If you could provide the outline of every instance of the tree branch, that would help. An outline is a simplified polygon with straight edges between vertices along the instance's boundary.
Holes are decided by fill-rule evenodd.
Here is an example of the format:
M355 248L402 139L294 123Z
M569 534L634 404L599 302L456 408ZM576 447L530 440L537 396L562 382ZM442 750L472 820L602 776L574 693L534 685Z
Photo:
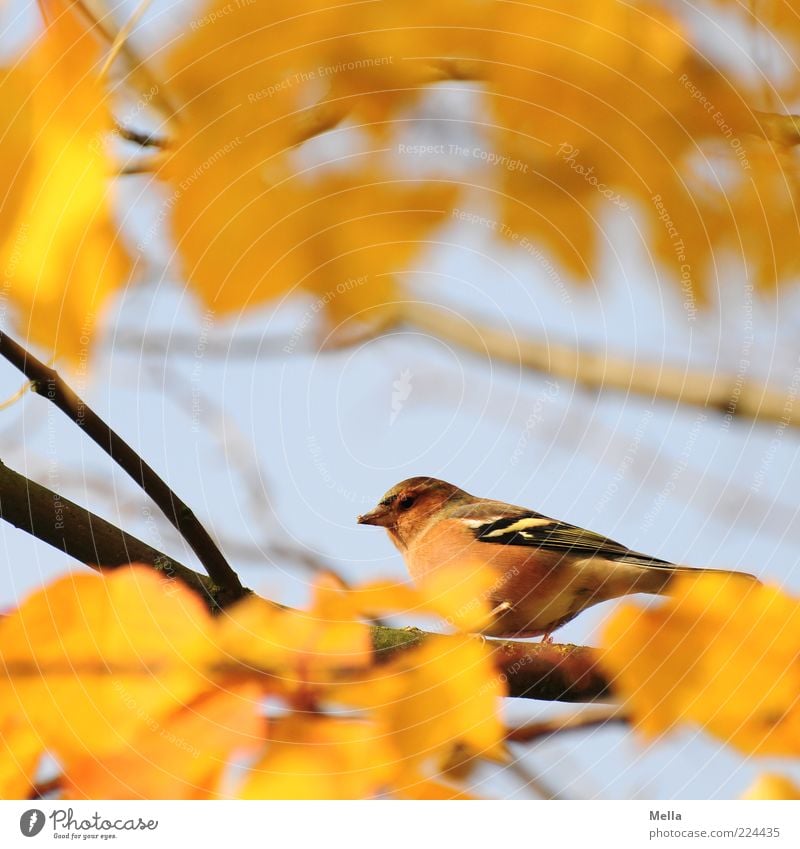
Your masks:
M746 381L734 374L715 374L658 363L638 363L626 358L552 342L539 342L521 338L498 329L480 325L471 320L448 312L440 308L416 302L408 302L398 306L402 321L412 327L481 356L505 362L511 365L545 373L593 390L613 390L636 394L652 400L667 400L758 420L778 422L785 426L800 426L800 405L792 405L790 392Z
M552 644L491 640L485 642L493 648L493 662L511 697L568 702L588 702L612 698L611 686L598 667L598 657L595 649L567 644ZM382 627L373 627L373 646L377 663L385 663L400 651L418 646L431 635L418 629L397 629Z
M227 598L225 593L207 577L192 570L85 509L43 486L27 479L0 463L0 517L26 532L94 568L113 568L135 562L151 565L160 572L180 581L201 594L212 609L218 609ZM580 646L487 640L493 651L493 660L499 676L507 685L510 696L551 701L579 702L592 701L611 697L609 684L598 669L595 650ZM416 629L395 629L382 626L372 626L375 663L384 663L401 651L413 648L431 635Z
M525 743L534 742L551 736L555 734L571 731L591 729L614 723L625 724L629 722L629 717L618 706L607 709L591 709L539 722L533 722L507 730L506 737L507 742Z
M141 457L88 406L61 378L56 371L43 363L4 333L0 331L0 353L32 381L32 389L47 398L76 424L139 484L181 534L196 554L214 582L220 589L218 600L222 606L241 598L246 592L234 570L229 565L216 544L191 510Z
M21 475L0 462L0 518L69 555L84 564L97 569L111 569L133 563L141 563L152 566L165 576L179 580L198 593L214 608L218 608L220 590L209 577L196 572L68 499Z
M503 330L482 325L468 318L453 315L442 308L420 303L394 304L396 312L394 325L381 326L380 333L401 323L477 355L517 367L562 379L594 391L617 391L641 396L645 399L667 401L713 410L721 414L777 423L782 426L800 427L800 405L791 403L791 391L746 380L734 373L714 373L656 362L636 362L626 357L555 342L541 342L519 337ZM204 354L246 359L281 356L287 339L244 336L220 341L210 340L204 344ZM115 346L131 349L142 355L163 356L164 346L143 335L122 332L114 337ZM169 353L193 354L198 340L190 334L172 334L168 342ZM320 350L311 346L296 349L298 353L316 354ZM356 342L364 342L363 337L357 335ZM337 347L347 347L348 339Z

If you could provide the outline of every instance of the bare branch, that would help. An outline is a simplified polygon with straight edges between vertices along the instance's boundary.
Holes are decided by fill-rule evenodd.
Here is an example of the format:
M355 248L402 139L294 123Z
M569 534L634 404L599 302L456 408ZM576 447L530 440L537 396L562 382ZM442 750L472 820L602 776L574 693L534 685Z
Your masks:
M0 462L0 518L69 555L84 564L99 569L111 569L135 563L150 565L165 576L179 580L201 595L213 609L219 606L218 597L219 589L210 578L194 571L61 495L19 474Z
M779 422L786 426L800 426L800 405L792 405L790 392L742 380L734 374L715 374L659 363L643 363L601 352L582 349L554 342L540 342L518 337L499 329L488 327L433 306L410 301L400 307L403 321L417 329L479 355L520 367L545 373L593 390L612 390L635 394L651 400L667 400L754 419Z
M529 723L515 728L507 729L506 740L510 742L523 743L534 742L563 732L590 729L614 723L625 724L629 722L628 716L618 707L606 709L592 709L581 711L577 713L538 722Z
M70 418L76 424L139 484L181 534L196 554L214 582L221 590L219 599L222 606L242 597L246 592L239 579L209 534L191 510L144 460L83 401L60 377L57 372L40 361L6 334L0 331L0 353L32 381L34 391L43 395Z

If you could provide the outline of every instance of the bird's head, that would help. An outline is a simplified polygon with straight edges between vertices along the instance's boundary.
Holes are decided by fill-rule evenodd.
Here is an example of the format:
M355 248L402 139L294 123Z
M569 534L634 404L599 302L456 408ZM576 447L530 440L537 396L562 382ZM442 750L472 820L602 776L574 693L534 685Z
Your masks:
M411 532L423 525L428 518L434 515L446 504L458 499L470 497L465 492L454 485L431 477L412 477L393 486L380 500L377 506L370 511L358 517L358 523L385 527L395 537L402 541L409 539Z

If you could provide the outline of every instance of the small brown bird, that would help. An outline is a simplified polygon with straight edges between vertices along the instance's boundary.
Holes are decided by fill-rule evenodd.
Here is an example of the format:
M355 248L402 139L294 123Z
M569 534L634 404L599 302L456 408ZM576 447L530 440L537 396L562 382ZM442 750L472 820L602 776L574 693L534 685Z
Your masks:
M385 527L397 548L401 551L413 580L419 581L441 566L463 565L466 570L480 564L489 566L498 576L491 589L492 621L483 633L500 637L550 637L551 633L594 604L636 592L663 594L677 575L715 573L756 581L755 576L725 570L689 568L641 554L596 533L548 517L519 506L475 497L447 482L427 477L412 477L391 488L373 510L357 518L359 523Z

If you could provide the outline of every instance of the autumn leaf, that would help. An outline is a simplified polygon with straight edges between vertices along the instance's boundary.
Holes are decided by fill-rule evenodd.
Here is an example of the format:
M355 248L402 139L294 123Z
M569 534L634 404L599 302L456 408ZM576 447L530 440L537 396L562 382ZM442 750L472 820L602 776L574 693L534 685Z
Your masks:
M427 637L419 648L403 652L383 669L357 683L341 686L338 696L344 703L369 708L400 758L400 784L435 774L448 763L454 750L461 749L462 756L501 757L502 726L498 714L499 697L504 694L504 687L491 662L489 649L479 638L471 636Z
M44 753L45 748L41 740L24 719L24 716L5 716L0 723L0 799L17 799L26 798L30 793L37 766Z
M650 736L665 731L680 722L693 723L744 753L766 755L797 755L800 751L800 602L775 586L763 586L735 577L705 575L680 579L670 600L655 609L643 609L633 604L624 605L612 618L603 632L603 663L617 692L625 700L639 730Z
M87 357L88 342L110 296L126 283L130 265L112 216L111 165L104 148L112 125L105 92L96 78L98 51L93 35L72 15L64 14L54 17L15 66L0 73L0 91L4 105L0 126L4 147L0 173L5 190L0 213L0 266L4 269L6 294L16 310L19 330L28 339L74 362Z
M391 613L405 613L434 616L442 620L451 627L464 632L479 632L488 624L492 607L490 600L497 585L497 576L482 564L476 562L471 569L462 564L456 568L444 564L430 574L416 586L386 582L376 582L355 587L349 593L353 608L363 615L379 617Z
M216 657L209 614L198 596L180 585L164 581L151 568L136 567L117 570L105 577L89 574L69 574L30 596L16 611L0 622L0 728L5 728L17 717L22 717L48 750L67 764L90 754L102 758L129 744L144 724L160 723L164 717L192 700L210 686L205 671Z
M340 614L331 614L330 607L321 610L315 604L308 612L281 608L257 596L243 600L229 611L221 623L218 644L230 663L241 665L244 672L249 670L261 677L264 689L293 698L299 694L312 698L327 684L347 673L367 668L373 657L369 627L348 617L350 612L344 610Z
M743 799L762 800L775 799L800 800L800 788L792 780L785 776L772 773L764 773L757 778L744 794Z
M69 767L64 776L62 798L115 799L198 799L217 798L225 795L221 780L230 764L263 745L266 723L261 714L260 689L255 682L242 682L203 693L158 721L143 722L138 732L130 741L110 755L102 757L90 754Z
M372 722L331 718L291 716L272 723L265 755L248 773L237 795L245 799L334 799L338 800L371 798L390 784L397 770L396 754L379 726Z

